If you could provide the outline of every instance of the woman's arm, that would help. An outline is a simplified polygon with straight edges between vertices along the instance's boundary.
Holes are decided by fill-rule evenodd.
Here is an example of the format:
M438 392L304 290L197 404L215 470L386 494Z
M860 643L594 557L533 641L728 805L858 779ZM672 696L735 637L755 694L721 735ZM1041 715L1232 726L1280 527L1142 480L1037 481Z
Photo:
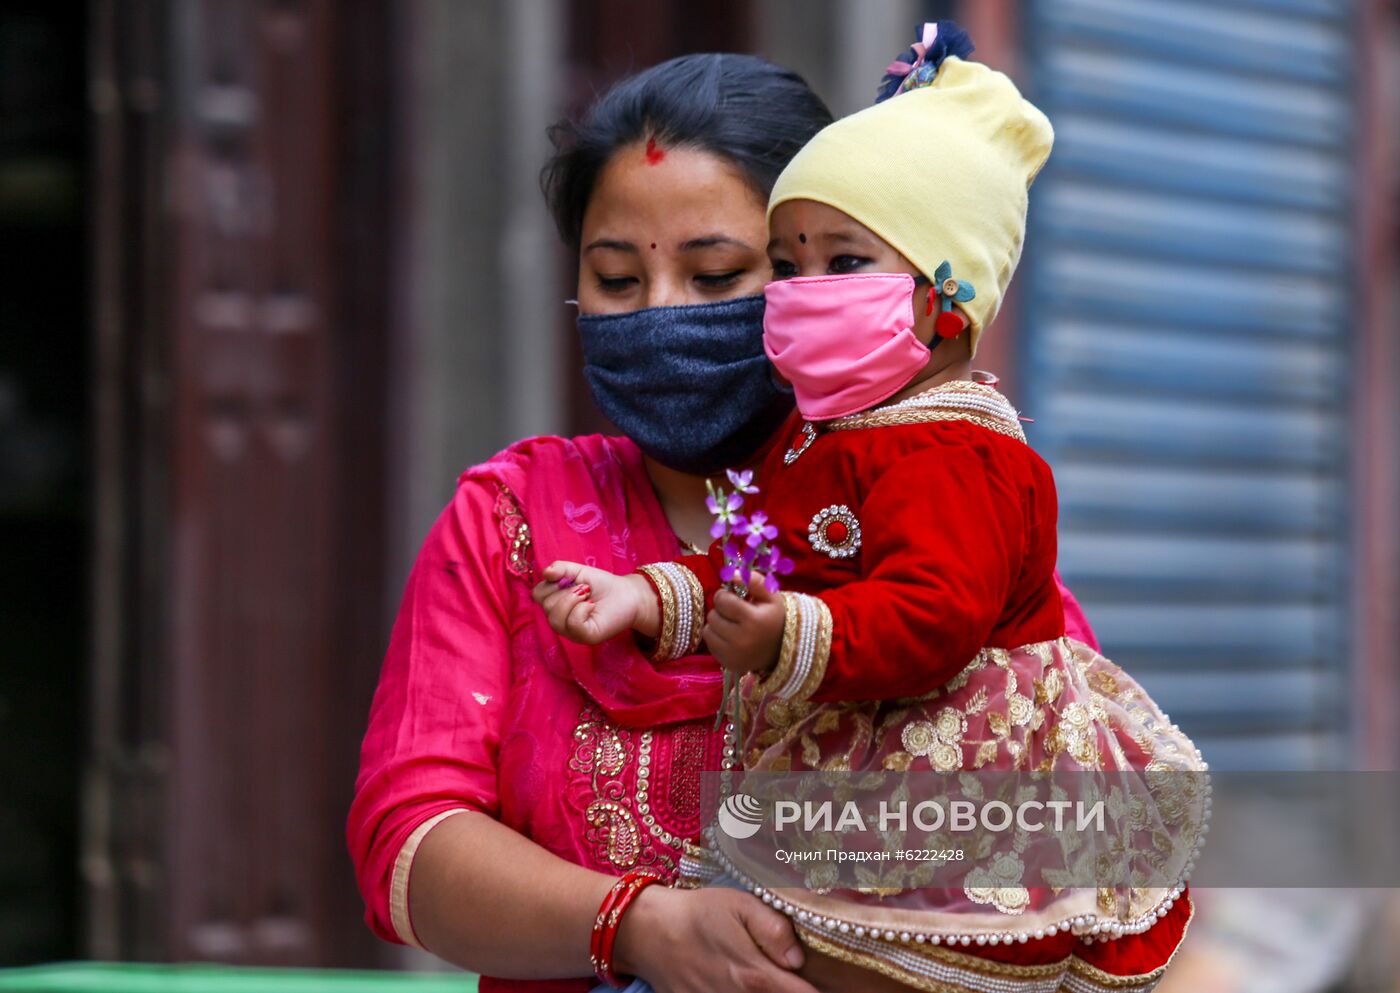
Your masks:
M494 508L497 495L488 483L463 482L429 532L410 572L375 692L362 749L354 799L347 820L347 841L372 932L387 941L418 945L410 917L407 890L413 860L424 835L444 816L469 810L497 818L499 812L498 752L512 685L509 628L504 600L507 556Z
M426 834L414 858L409 887L410 909L415 931L424 947L448 961L482 974L523 978L590 976L589 941L594 915L615 878L567 862L489 816L467 815L447 818Z
M561 859L491 818L480 816L448 817L426 835L414 861L409 893L414 926L422 945L441 957L469 969L491 975L539 979L590 975L589 938L597 908L616 879ZM801 948L786 918L750 895L730 889L680 890L650 887L641 894L624 917L617 938L615 972L646 977L659 993L711 993L715 990L770 990L776 993L814 993L813 988L787 970L803 965Z

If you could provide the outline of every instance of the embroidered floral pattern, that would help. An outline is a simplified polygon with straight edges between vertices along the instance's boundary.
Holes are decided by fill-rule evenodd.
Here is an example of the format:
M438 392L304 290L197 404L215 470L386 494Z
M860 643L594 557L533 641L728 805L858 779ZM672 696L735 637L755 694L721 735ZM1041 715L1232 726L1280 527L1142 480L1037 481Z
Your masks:
M979 904L990 904L1003 914L1014 915L1022 913L1030 903L1029 890L1020 884L1026 867L1015 851L998 854L988 868L976 868L968 873L964 891L972 902Z
M1032 911L1030 893L1050 888L1079 891L1066 872L1072 865L1079 879L1086 873L1080 858L1106 860L1098 879L1114 875L1131 863L1139 878L1176 878L1184 859L1203 835L1203 801L1209 786L1182 772L1200 772L1204 765L1193 745L1119 667L1081 644L1061 639L1014 648L984 649L942 687L921 697L824 705L761 697L746 745L746 767L753 772L869 770L958 772L962 770L1130 772L1141 769L1151 797L1107 795L1108 815L1132 844L1108 851L1064 852L1059 870L1037 859L1034 879L1020 838L1004 839L976 855L977 864L958 883L969 901L1018 918ZM896 899L901 889L931 886L934 864L893 864L859 880L861 891ZM1134 891L1118 889L1111 920L1135 923L1169 906L1175 894L1155 883ZM958 775L962 796L980 795L980 777ZM794 896L799 911L807 904Z
M647 730L637 732L614 725L591 703L581 709L573 734L574 746L568 762L569 769L587 777L586 797L582 813L588 825L586 834L598 862L623 870L645 865L658 870L669 879L675 873L681 849L701 831L701 769L706 768L710 747L721 747L700 721L661 731ZM720 768L732 768L737 764L734 747L725 744Z
M625 802L626 789L621 776L634 757L631 732L617 727L604 720L595 708L586 705L574 731L575 746L569 761L571 770L588 774L594 798L586 807L584 815L589 825L587 837L594 846L597 858L620 869L629 869L644 861L657 861L656 853L644 841L635 815ZM666 860L667 869L674 867Z
M529 526L512 491L503 484L497 483L497 497L494 509L507 551L507 571L529 583L534 583L531 553L531 536Z

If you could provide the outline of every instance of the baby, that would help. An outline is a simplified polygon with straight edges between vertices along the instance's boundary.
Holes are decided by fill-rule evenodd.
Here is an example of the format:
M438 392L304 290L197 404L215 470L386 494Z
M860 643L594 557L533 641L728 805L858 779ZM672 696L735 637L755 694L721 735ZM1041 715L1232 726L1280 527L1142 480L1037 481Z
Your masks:
M651 641L658 662L706 650L729 672L747 674L744 764L749 771L1200 771L1200 754L1131 677L1085 644L1065 638L1064 612L1055 577L1057 505L1052 471L1027 444L1016 410L992 386L974 380L970 363L979 338L996 314L1021 251L1029 186L1051 150L1050 123L1000 74L963 58L971 48L950 22L939 22L886 77L886 99L820 132L779 177L768 207L774 280L766 289L765 348L778 373L791 383L802 420L769 456L756 477L764 515L750 520L794 562L780 593L762 581L723 583L724 547L617 576L568 561L551 563L535 593L558 633L594 644L631 630ZM1022 965L1075 959L1121 976L1143 977L1164 965L1190 913L1183 886L1125 891L1056 888L1023 878L1019 849L997 856L994 877L970 881L938 914L917 903L845 901L818 888L777 899L809 946L923 988L949 968L947 944ZM1152 824L1171 840L1193 844L1199 802L1154 812ZM762 893L732 849L718 853L724 872Z

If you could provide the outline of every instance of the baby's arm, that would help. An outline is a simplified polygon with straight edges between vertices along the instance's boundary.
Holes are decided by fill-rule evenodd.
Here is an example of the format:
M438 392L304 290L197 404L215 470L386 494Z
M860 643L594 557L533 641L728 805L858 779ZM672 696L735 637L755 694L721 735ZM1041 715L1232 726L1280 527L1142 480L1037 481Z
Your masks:
M763 605L746 603L734 594L722 591L717 566L705 555L691 555L673 563L653 563L625 576L563 560L550 563L531 595L546 612L552 629L562 636L583 644L600 644L630 629L653 642L647 646L654 660L665 661L702 651L701 632L706 622L706 610L718 594L720 604L730 603L713 651L721 665L739 672L769 666L775 657L782 630L782 605L761 589L752 596ZM723 555L716 544L715 556Z
M1025 493L1031 467L1016 450L958 444L937 446L901 460L876 481L859 510L863 536L863 578L815 595L784 593L790 616L776 668L765 683L769 690L789 698L824 702L914 696L930 692L948 681L984 648L1005 608L1026 554L1031 514ZM1034 503L1049 501L1049 526L1053 535L1054 496L1046 472L1045 493L1036 493ZM1053 564L1053 540L1049 541L1049 561Z
M573 562L555 561L544 570L542 581L533 588L532 596L546 612L552 629L562 636L584 644L599 644L630 629L648 637L657 637L660 619L650 584L639 574L619 575Z

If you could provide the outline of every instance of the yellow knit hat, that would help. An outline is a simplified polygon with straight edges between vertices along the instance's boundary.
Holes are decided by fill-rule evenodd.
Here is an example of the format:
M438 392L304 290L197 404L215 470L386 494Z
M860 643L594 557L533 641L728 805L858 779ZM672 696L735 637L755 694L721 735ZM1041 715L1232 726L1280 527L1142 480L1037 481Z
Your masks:
M950 54L936 68L923 63L923 46L915 46L915 72L894 96L825 127L791 161L776 181L769 201L768 218L780 203L805 198L839 209L884 239L941 288L936 272L944 260L951 264L951 276L971 284L976 296L958 304L969 319L974 352L982 329L994 319L1021 254L1026 222L1028 188L1050 153L1054 131L1044 114L1023 98L1007 75Z

